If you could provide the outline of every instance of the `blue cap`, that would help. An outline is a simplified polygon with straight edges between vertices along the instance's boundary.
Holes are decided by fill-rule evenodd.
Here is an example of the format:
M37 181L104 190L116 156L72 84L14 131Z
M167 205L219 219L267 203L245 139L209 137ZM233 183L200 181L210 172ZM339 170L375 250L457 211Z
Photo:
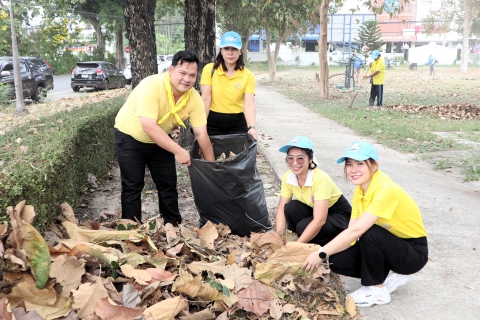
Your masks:
M220 43L220 48L229 47L233 47L237 49L241 49L242 47L242 41L240 36L237 32L230 31L223 34Z
M279 149L280 153L281 152L287 153L288 151L291 147L295 147L305 149L309 149L313 151L311 152L314 152L314 148L313 144L311 140L303 136L295 136L290 142Z
M339 164L343 162L348 158L353 159L358 161L362 161L366 160L370 158L374 160L378 160L378 155L375 149L372 145L368 143L363 141L355 140L350 146L346 148L344 156L338 159L337 162Z
M378 50L374 50L372 53L372 57L375 61L380 55L380 52Z

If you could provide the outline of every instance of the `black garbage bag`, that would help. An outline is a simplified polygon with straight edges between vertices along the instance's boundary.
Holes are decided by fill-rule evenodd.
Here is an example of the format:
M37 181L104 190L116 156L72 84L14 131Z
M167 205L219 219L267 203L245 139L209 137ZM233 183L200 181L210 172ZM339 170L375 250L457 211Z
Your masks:
M221 223L229 226L233 234L243 236L266 229L271 229L272 225L268 215L268 211L265 198L263 184L256 165L257 142L249 134L232 134L226 135L210 136L216 160L223 152L228 157L231 151L237 155L224 161L210 162L201 159L200 150L197 140L190 150L191 166L188 167L196 206L200 216L200 222L202 226L209 220L214 223Z

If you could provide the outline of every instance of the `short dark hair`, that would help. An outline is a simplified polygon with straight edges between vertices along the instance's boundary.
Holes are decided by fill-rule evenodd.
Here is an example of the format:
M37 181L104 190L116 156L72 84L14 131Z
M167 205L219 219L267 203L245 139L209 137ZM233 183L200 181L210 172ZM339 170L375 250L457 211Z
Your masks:
M180 65L185 62L192 63L196 63L198 68L200 63L198 55L193 51L189 50L184 50L178 52L173 56L171 65L174 67Z
M222 65L222 69L226 72L227 68L223 57L221 53L221 49L222 50L221 48L215 59L213 67L214 71L220 65ZM239 58L236 63L235 66L234 70L243 70L243 69L245 65L243 58L243 53L241 49L238 50L240 50L242 54L240 54Z

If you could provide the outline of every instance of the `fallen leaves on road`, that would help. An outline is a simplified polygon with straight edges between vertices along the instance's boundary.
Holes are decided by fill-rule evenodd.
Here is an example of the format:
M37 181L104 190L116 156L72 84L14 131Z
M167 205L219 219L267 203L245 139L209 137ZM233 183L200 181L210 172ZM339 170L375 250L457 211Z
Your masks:
M273 232L253 234L249 237L240 237L230 234L229 227L208 222L201 228L175 227L169 224L163 225L161 219L153 218L142 225L126 220L100 221L77 225L73 210L66 202L60 206L61 215L51 231L58 236L45 239L29 224L34 218L34 209L23 201L14 208L8 207L12 223L0 225L0 244L5 250L0 260L3 277L0 292L0 317L23 319L125 319L227 319L233 315L251 319L280 319L285 312L293 319L324 319L325 315L346 317L353 314L352 306L345 307L339 296L330 286L328 269L321 268L313 275L304 272L300 267L307 255L319 246L287 241L285 236Z

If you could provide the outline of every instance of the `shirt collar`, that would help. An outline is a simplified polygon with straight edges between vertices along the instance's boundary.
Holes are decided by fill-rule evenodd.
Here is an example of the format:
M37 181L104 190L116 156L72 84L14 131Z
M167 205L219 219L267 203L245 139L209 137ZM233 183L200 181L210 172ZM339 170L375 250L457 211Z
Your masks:
M242 77L244 70L242 70L238 69L230 78ZM221 75L225 75L225 73L221 64L220 64L218 68L217 68L215 72L218 72L218 75L221 76Z
M291 185L299 187L298 182L297 176L291 171L287 178L286 182ZM314 170L312 169L311 168L308 172L305 184L303 185L306 186L312 186L313 184L313 180Z

